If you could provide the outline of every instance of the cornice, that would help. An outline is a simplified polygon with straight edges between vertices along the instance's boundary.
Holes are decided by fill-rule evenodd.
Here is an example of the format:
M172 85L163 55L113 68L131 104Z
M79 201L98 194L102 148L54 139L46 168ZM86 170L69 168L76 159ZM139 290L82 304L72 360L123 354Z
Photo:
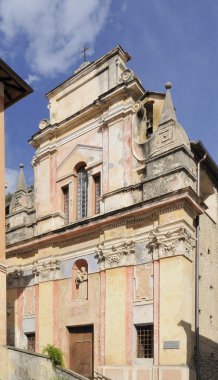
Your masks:
M60 254L56 254L39 258L23 265L11 265L7 267L8 281L8 285L17 286L24 286L29 283L31 276L31 284L58 279L64 278L64 272L61 270L67 261L74 261L81 257L86 258L90 256L96 260L96 264L99 264L97 271L104 270L114 267L123 266L136 265L137 259L136 251L140 246L140 259L144 262L151 262L154 260L181 255L192 261L193 259L193 249L195 245L195 230L185 219L180 219L166 224L162 224L155 227L151 223L151 228L138 235L136 234L126 237L122 236L101 241L97 239L87 248L78 249ZM32 255L33 259L36 256Z
M96 61L91 63L88 65L83 69L78 71L72 76L46 94L46 95L49 99L55 95L63 89L64 89L75 83L82 78L96 69L100 68L101 66L107 62L113 57L117 54L124 62L128 62L131 58L129 54L123 50L121 46L119 44L118 46L100 58ZM99 73L100 69L97 73L98 75Z
M61 217L64 221L65 219L65 217L63 213L61 212L55 212L47 214L43 216L41 216L36 218L36 223L41 221L46 220L50 218L52 218Z
M27 207L23 207L23 208L16 211L9 213L11 214L6 215L6 220L9 219L14 216L18 214L27 213L25 214L30 214L35 213L34 204L33 206L29 208Z
M127 84L122 83L117 86L110 91L102 95L92 103L88 106L78 112L67 118L63 120L52 125L50 123L47 127L33 135L29 141L32 146L36 148L43 142L54 137L58 138L63 132L66 133L68 128L72 129L85 123L88 123L88 125L81 128L91 127L91 129L95 128L94 125L98 127L102 120L106 111L106 118L108 122L112 118L116 117L117 113L123 114L134 113L134 108L133 104L138 95L134 94L134 87L138 89L138 84L136 78ZM117 102L124 101L130 98L135 98L130 105L125 103L122 105L118 104L117 110L113 109L109 110L109 106L110 107ZM80 130L75 132L79 136L87 131L80 133ZM96 118L98 120L91 121Z
M163 197L159 197L150 201L142 202L135 205L126 207L121 210L117 210L89 218L37 236L31 238L19 243L15 243L7 247L7 254L8 256L21 253L22 254L28 251L52 244L67 244L74 241L95 236L109 228L114 228L120 225L126 225L142 223L147 220L154 220L161 214L177 209L188 208L192 214L192 217L204 213L204 207L201 203L201 201L193 191L192 189L187 188L182 190L176 191Z
M89 132L106 124L107 124L108 128L110 124L119 118L121 118L126 115L133 113L134 102L129 102L128 104L118 105L112 109L108 112L105 112L99 116L96 120L82 127L78 131L73 131L68 135L55 141L52 145L50 142L45 146L38 148L33 158L32 163L34 166L38 161L38 160L51 154L53 154L57 151L59 147L68 143L71 141L76 139L85 134L89 133ZM73 129L72 125L70 129ZM49 137L52 138L52 136Z
M154 181L160 178L163 178L163 181L165 176L170 176L168 175L174 174L177 172L182 171L186 172L186 174L194 180L196 180L196 174L191 171L190 171L188 167L184 165L179 165L167 171L163 172L158 175L155 175L148 177L141 182L144 184Z

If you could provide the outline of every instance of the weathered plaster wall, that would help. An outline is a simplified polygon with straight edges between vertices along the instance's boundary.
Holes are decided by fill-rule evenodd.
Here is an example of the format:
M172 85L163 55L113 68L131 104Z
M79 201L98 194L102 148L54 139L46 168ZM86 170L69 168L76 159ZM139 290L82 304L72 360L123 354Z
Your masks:
M105 313L105 364L125 364L125 325L126 321L125 308L125 268L117 268L106 272L106 290ZM119 347L119 350L116 349Z
M192 298L192 293L193 289L192 282L192 263L184 257L173 257L171 258L167 258L160 261L160 332L160 364L165 365L169 364L174 365L179 363L185 365L190 358L190 352L188 356L189 347L188 346L188 338L182 325L186 323L192 324L193 317ZM164 342L168 342L170 341L177 342L175 349L164 348Z
M37 380L42 379L51 380L59 376L66 380L87 380L86 378L70 371L65 371L59 368L53 367L51 361L45 356L28 352L10 347L0 346L0 373L1 379L8 380Z
M53 343L53 290L52 292L53 284L52 282L45 282L41 284L39 284L39 349L41 353L43 349L47 344L49 344Z
M106 62L100 65L100 67L96 66L92 66L92 69L85 77L78 72L77 76L72 78L56 92L55 90L49 95L50 103L50 115L52 123L58 122L79 111L89 105L102 94L106 92L110 89L116 86L119 82L120 77L125 68L125 64L122 58L118 59L116 55ZM117 65L119 61L120 65Z

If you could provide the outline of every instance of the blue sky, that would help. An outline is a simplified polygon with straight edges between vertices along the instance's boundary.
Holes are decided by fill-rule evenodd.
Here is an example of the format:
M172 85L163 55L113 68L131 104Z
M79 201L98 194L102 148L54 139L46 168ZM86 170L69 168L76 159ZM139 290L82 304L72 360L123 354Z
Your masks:
M6 171L9 190L13 190L19 169L19 163L23 161L26 178L29 185L33 182L33 172L31 166L31 161L34 151L27 141L38 129L39 120L48 117L47 102L44 94L70 76L82 61L81 48L86 43L90 46L89 61L97 59L119 44L133 57L128 65L140 77L145 88L156 91L164 91L165 81L172 81L172 95L178 119L192 140L201 140L216 162L218 162L218 103L217 99L218 77L218 2L211 0L134 0L0 0L0 55L16 72L29 82L34 89L34 93L7 110L5 118L6 138Z

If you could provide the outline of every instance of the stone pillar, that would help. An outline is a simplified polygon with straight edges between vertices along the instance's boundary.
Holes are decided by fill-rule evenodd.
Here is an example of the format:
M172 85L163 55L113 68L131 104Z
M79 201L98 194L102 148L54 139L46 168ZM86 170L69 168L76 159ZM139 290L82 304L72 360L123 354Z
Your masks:
M4 87L2 83L0 83L0 322L1 320L0 327L0 345L6 345L6 277L5 254L5 162L4 139Z
M102 129L103 147L103 174L102 172L103 178L102 177L103 183L103 187L102 185L103 190L103 194L107 193L109 189L109 133L108 126L107 124L103 124Z

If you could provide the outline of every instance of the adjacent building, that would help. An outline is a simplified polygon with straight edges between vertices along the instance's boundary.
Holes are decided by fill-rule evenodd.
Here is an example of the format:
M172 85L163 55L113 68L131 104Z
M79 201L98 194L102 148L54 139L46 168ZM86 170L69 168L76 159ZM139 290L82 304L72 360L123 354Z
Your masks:
M196 312L195 292L197 283L200 287L199 321L200 325L201 372L208 380L208 369L217 374L218 312L218 279L217 275L218 253L217 225L218 221L218 168L200 141L191 141L177 120L170 92L171 84L167 83L164 93L145 90L138 77L126 66L130 56L119 46L93 63L84 62L72 76L47 94L50 118L41 120L38 130L29 141L36 151L32 163L34 171L34 188L27 189L22 164L16 190L7 209L6 228L8 280L7 301L8 323L8 344L41 352L48 343L56 345L63 350L67 367L87 377L95 370L113 380L186 380L195 378ZM196 247L199 241L200 277L196 280ZM196 223L200 222L200 231L196 239Z
M20 77L0 58L0 290L1 288L0 297L0 345L6 344L6 273L5 250L5 138L4 117L4 113L6 109L18 101L32 92L31 87Z

